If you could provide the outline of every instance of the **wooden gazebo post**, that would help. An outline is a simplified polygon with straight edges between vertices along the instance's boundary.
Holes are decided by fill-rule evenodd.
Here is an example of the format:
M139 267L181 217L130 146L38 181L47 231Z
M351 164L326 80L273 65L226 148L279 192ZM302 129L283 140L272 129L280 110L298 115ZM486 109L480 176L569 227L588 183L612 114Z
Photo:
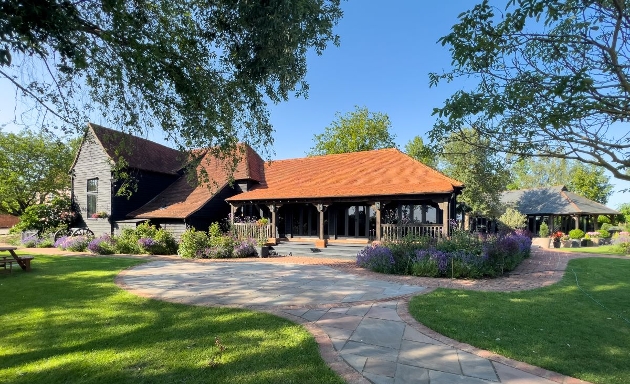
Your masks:
M328 206L328 205L323 204L319 203L321 204L316 204L316 208L319 214L319 228L318 239L316 242L316 248L326 248L327 244L327 240L324 237L324 214Z

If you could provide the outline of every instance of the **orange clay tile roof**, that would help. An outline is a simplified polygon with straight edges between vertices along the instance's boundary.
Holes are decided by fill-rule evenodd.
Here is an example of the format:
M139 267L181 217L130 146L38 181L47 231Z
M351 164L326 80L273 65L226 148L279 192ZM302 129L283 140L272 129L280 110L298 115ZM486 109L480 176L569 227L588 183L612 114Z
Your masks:
M264 165L265 181L250 191L226 199L233 202L244 201L294 199L338 198L347 197L410 195L440 193L449 193L463 187L462 183L450 178L410 157L396 149L383 149L379 150L274 161Z
M185 175L180 178L153 199L143 206L127 215L130 218L186 218L200 209L218 192L228 185L229 179L228 161L221 160L208 151L203 157L199 166L206 170L209 183L191 183ZM244 150L243 157L247 161L240 161L233 173L233 180L239 180L249 179L260 182L263 178L263 166L264 162L258 154L246 144L239 147Z
M117 160L119 156L125 159L129 167L154 172L170 174L175 174L183 168L183 161L186 157L181 152L157 143L122 132L103 127L89 122L88 126L92 129L98 140L112 160Z

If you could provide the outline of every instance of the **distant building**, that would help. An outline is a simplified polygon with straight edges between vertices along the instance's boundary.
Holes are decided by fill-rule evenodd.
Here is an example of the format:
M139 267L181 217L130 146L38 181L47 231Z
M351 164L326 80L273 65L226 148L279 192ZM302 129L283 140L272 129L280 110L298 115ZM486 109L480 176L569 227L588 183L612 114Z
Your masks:
M528 217L528 229L533 233L538 233L542 222L546 222L551 231L559 231L567 232L572 229L579 228L586 232L597 230L597 219L598 215L611 216L620 214L619 212L604 205L569 191L563 185L551 187L518 190L502 192L501 202L512 207Z

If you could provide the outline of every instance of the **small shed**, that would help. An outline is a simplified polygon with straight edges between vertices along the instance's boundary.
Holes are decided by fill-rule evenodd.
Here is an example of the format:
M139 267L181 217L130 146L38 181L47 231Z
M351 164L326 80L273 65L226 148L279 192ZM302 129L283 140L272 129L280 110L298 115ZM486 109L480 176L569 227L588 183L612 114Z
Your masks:
M572 229L579 228L586 232L598 229L597 224L598 215L611 216L621 213L604 205L569 191L564 185L550 187L506 191L502 193L501 200L505 205L512 207L528 217L528 229L533 233L538 233L541 222L547 222L550 231L559 231L567 232Z

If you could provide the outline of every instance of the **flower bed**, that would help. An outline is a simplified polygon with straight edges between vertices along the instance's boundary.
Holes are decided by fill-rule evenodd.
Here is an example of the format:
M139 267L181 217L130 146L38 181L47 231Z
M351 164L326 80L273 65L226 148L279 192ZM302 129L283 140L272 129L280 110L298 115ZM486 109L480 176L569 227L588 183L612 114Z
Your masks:
M491 277L498 276L513 269L530 255L531 243L531 236L523 231L516 231L497 235L479 236L467 232L454 229L451 237L434 242L433 239L414 237L408 237L397 243L387 243L367 247L357 254L357 264L361 267L382 273L405 274L434 277L471 278Z

